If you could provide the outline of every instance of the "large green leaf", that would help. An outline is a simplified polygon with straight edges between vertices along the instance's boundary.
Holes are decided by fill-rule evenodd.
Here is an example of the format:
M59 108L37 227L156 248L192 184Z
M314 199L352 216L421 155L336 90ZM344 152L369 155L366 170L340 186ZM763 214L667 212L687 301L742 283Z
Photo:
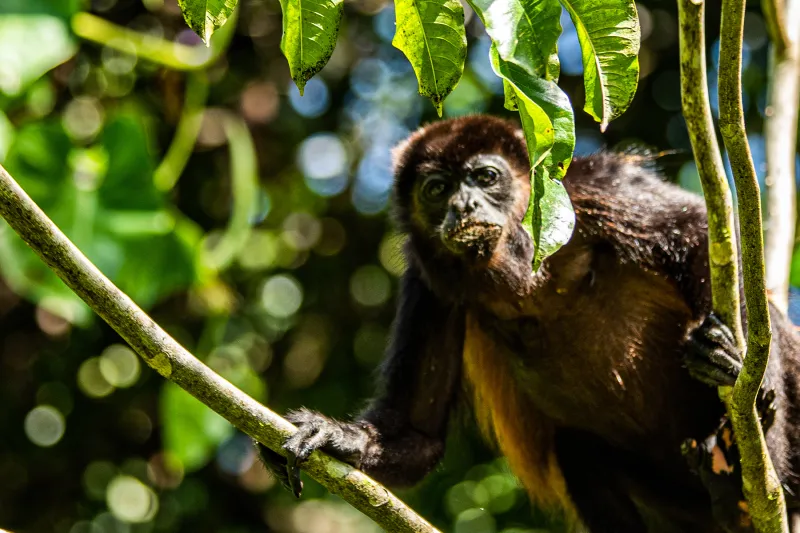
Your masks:
M15 96L24 91L28 86L50 70L72 57L77 50L77 45L69 30L69 17L79 9L79 0L2 0L0 4L0 92Z
M453 89L460 79L463 72L467 48L463 8L459 0L395 0L396 18L396 32L392 44L404 53L415 71L419 85L419 93L431 99L440 117L442 112L442 101Z
M538 268L542 260L555 252L568 241L574 228L575 216L569 198L560 180L565 174L572 157L575 143L574 118L570 103L567 97L554 82L537 77L520 65L501 59L497 50L492 50L492 63L496 72L514 90L514 98L519 111L528 149L532 171L530 203L523 224L531 234L535 244L534 268Z
M559 73L556 44L561 31L560 20L561 6L553 0L469 0L471 5L483 22L492 40L491 59L496 74L503 79L507 107L519 111L532 169L530 202L523 224L535 242L534 268L538 268L542 260L556 251L569 240L574 226L574 214L568 197L560 180L565 174L571 160L575 143L574 120L571 103L555 82Z
M224 25L231 16L237 4L238 0L178 0L181 9L185 20L191 29L201 37L207 45L211 37L214 32Z
M634 0L561 0L574 22L582 49L586 98L584 110L601 123L601 130L605 130L609 122L623 113L631 103L637 87L639 71L638 58L640 43L640 29Z
M332 54L336 44L339 27L343 11L343 0L280 0L283 18L283 33L281 41L281 49L288 61L292 77L302 96L305 83L326 65Z
M195 259L199 249L199 236L186 231L181 216L170 209L165 194L155 190L152 179L154 159L147 146L147 138L141 118L131 113L120 113L113 117L104 129L97 144L89 149L76 147L57 120L33 123L17 131L6 160L6 167L26 191L48 215L106 275L143 307L148 307L170 293L189 287L196 280ZM0 255L7 260L0 262L2 273L15 291L48 309L78 323L86 323L91 317L90 311L5 224L0 224Z
M484 22L488 34L497 48L500 56L507 61L513 61L525 67L539 77L557 81L559 76L559 64L557 52L557 41L561 33L560 17L562 8L558 0L472 0L471 4Z

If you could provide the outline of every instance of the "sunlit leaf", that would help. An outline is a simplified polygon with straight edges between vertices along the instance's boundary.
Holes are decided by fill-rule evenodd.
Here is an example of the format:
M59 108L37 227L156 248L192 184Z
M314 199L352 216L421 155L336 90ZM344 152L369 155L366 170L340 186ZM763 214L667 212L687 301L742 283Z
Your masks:
M557 52L557 41L561 33L560 17L562 8L558 0L472 0L471 4L484 22L488 34L497 48L501 58L518 63L539 77L557 81L559 76L559 64Z
M554 82L535 77L520 65L502 60L496 50L492 51L493 66L498 75L502 77L514 91L514 99L519 111L528 149L532 169L530 205L522 225L532 234L535 245L534 268L538 268L542 260L556 251L571 238L575 220L574 212L565 190L560 180L565 174L572 157L575 142L573 113L568 98Z
M596 119L604 131L610 121L622 114L630 104L637 88L639 71L638 58L640 43L640 30L635 2L631 0L561 0L570 15L576 28L582 51L586 97L584 110Z
M419 93L431 99L441 117L442 101L453 89L460 79L463 72L467 48L463 8L459 0L395 0L396 18L396 32L392 44L404 53L415 71L419 85Z
M336 44L339 27L343 11L343 0L281 0L283 19L283 33L281 41L281 49L288 61L292 77L302 96L305 83L326 65L332 54Z
M574 214L568 197L559 180L564 176L571 160L575 143L574 120L571 103L555 82L559 73L556 44L561 31L560 20L561 6L554 0L515 0L508 2L493 0L471 0L470 4L484 23L492 40L491 57L495 73L503 79L506 108L519 110L532 170L530 203L523 224L535 242L534 268L538 268L542 260L556 251L569 240L574 226Z
M231 16L237 4L238 0L178 0L181 9L185 20L191 29L200 36L207 45L211 37L214 32L224 25Z
M20 94L32 83L53 68L71 58L77 52L77 45L69 29L69 17L79 9L78 0L4 0L0 4L0 92L12 95Z

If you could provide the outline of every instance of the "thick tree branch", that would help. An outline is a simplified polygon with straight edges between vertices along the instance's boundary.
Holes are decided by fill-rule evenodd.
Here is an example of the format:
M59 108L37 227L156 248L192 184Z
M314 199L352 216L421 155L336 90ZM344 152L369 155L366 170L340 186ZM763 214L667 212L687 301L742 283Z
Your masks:
M739 286L738 259L732 198L715 133L708 92L704 27L704 1L678 0L681 74L681 89L683 110L705 198L708 213L710 274L711 278L713 309L722 320L734 333L740 348L744 347Z
M229 383L183 348L97 269L47 217L4 169L0 166L0 214L8 223L56 274L125 340L149 365L164 377L174 382L229 421L234 426L283 455L282 444L295 430L294 426ZM438 533L436 529L415 513L388 490L361 472L320 452L314 452L303 466L308 473L330 491L337 494L388 531L410 533Z
M765 284L765 273L761 216L760 193L746 135L742 102L741 83L742 53L745 0L723 0L720 36L719 106L720 112L720 128L729 156L738 195L744 288L748 321L747 350L742 370L734 386L731 405L731 418L740 451L744 491L756 529L761 533L789 532L783 493L766 447L763 433L756 413L755 402L767 367L772 333Z
M798 115L798 106L800 102L800 0L789 0L773 4L773 0L765 0L765 16L767 3L774 9L781 8L780 18L773 20L769 26L784 27L784 40L773 40L770 46L768 81L768 96L764 128L766 147L767 177L767 209L765 253L767 272L767 289L771 292L771 301L785 312L788 307L788 285L792 253L794 249L796 212L795 167Z

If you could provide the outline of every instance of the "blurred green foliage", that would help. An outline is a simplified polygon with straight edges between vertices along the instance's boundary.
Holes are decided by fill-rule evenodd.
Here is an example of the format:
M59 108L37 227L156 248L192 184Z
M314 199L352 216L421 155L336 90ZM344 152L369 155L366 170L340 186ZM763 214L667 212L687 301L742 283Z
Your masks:
M205 64L209 51L186 26L175 0L7 1L0 3L0 161L82 250L175 337L232 382L279 412L304 405L341 418L358 411L372 391L372 371L380 360L390 326L402 258L386 206L391 183L390 148L422 122L436 118L434 108L419 95L411 65L391 43L394 33L394 9L380 0L347 2L338 44L328 66L308 82L301 98L280 49L281 11L277 1L241 1L239 18L216 33L210 49L221 56ZM376 531L368 520L311 481L301 502L281 490L255 460L250 442L205 407L139 364L114 333L81 305L4 225L0 225L0 520L0 527L20 532L82 533L171 531L324 533ZM461 533L527 533L555 526L530 507L505 466L477 437L467 415L457 418L444 463L417 488L399 494L443 530ZM576 113L576 152L581 155L606 146L688 150L689 144L680 110L675 6L665 0L650 0L638 6L642 26L641 85L630 109L601 134L589 115ZM503 114L503 87L489 64L489 44L477 15L466 9L468 53L465 76L443 105L445 117L484 111ZM758 4L752 4L746 24L745 92L753 153L763 180L763 140L759 134L764 111L766 35ZM565 31L558 43L562 86L576 109L585 101L579 38L568 16L561 15ZM668 177L695 191L700 189L688 152L658 162ZM709 28L718 27L714 2L709 7ZM135 47L122 28L144 37ZM792 282L800 281L800 259L796 255ZM144 58L167 58L169 69ZM708 66L714 92L716 62Z

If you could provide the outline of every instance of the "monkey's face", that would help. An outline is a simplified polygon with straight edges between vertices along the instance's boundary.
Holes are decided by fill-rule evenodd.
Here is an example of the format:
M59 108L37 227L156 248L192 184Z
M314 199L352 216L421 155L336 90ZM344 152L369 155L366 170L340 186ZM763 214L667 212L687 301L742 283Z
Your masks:
M397 217L403 229L411 233L415 242L469 262L489 259L505 235L516 231L527 207L530 190L527 152L519 127L509 121L487 116L470 116L451 120L435 122L417 131L394 150L396 175L394 205Z
M476 257L486 257L490 256L509 222L510 205L513 201L513 190L514 182L509 165L502 156L494 154L477 154L465 160L455 168L446 168L434 161L430 161L420 169L414 192L415 220L428 230L430 237L440 240L446 249L455 254Z

